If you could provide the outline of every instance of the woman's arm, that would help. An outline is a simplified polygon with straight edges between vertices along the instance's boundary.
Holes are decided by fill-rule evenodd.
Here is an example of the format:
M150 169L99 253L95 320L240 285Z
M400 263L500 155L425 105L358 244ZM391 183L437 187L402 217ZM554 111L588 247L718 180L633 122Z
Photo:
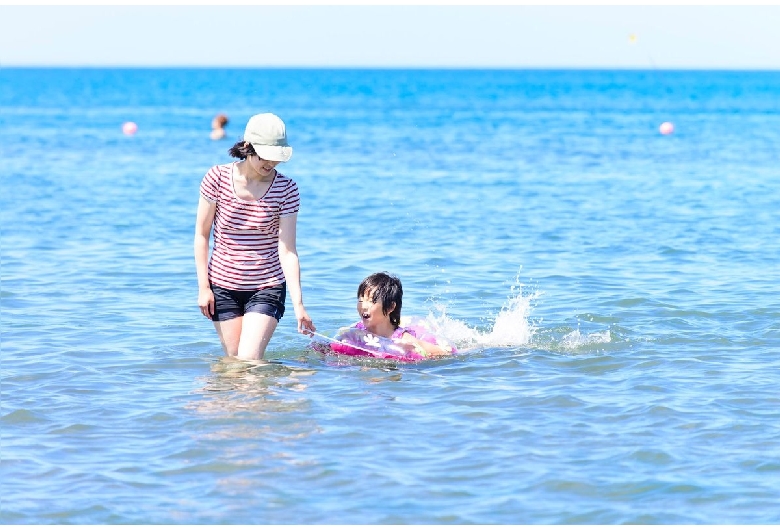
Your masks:
M209 318L213 317L214 309L214 297L209 283L208 272L209 239L214 219L216 208L216 203L210 203L201 196L199 200L195 226L194 253L198 285L198 304L203 315Z
M279 234L279 255L282 268L293 305L298 325L298 331L301 333L312 334L316 329L303 304L300 276L300 266L296 246L297 213L280 217Z

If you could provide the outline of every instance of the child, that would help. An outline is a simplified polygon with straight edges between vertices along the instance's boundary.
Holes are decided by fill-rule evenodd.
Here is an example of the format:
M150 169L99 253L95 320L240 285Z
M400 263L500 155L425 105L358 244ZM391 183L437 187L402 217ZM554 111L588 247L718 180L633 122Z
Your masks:
M352 327L365 330L377 336L392 339L398 342L413 345L415 349L424 351L424 356L433 356L448 355L454 353L454 349L448 346L443 347L436 343L436 337L426 332L409 327L400 327L403 290L401 281L396 277L385 272L379 272L369 276L362 281L357 290L357 311L361 319Z

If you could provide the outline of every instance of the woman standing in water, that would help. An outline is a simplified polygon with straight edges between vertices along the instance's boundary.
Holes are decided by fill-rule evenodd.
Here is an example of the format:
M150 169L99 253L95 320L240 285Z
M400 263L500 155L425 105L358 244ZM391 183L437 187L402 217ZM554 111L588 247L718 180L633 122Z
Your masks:
M243 141L236 143L228 153L241 161L212 166L201 182L195 230L194 250L199 291L198 304L203 315L213 321L226 355L246 359L262 359L266 348L285 310L286 293L288 288L300 333L311 334L316 330L303 304L299 260L296 248L296 229L300 200L297 183L275 170L277 165L290 159L292 150L287 141L285 125L279 117L266 113L253 116L247 123ZM214 233L214 247L209 259L209 238L213 227Z

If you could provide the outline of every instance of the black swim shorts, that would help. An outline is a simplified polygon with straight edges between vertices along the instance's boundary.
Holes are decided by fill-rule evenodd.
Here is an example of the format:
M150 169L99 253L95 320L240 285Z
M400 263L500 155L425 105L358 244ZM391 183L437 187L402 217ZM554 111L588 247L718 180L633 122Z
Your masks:
M212 321L224 321L239 317L249 312L259 313L271 316L279 321L285 312L286 282L279 285L253 291L240 291L223 288L212 284L211 288L215 298L215 309Z

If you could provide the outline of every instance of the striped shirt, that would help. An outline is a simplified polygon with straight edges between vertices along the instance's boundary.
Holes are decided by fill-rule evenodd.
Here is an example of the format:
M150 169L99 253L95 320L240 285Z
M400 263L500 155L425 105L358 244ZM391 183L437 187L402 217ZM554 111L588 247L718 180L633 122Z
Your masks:
M209 279L214 285L233 290L256 290L281 284L285 281L278 252L279 218L298 213L300 205L299 191L296 183L278 172L265 195L258 200L245 200L237 197L234 191L232 173L234 163L212 166L203 178L200 188L201 196L210 203L217 203L213 226L214 246L209 262Z

